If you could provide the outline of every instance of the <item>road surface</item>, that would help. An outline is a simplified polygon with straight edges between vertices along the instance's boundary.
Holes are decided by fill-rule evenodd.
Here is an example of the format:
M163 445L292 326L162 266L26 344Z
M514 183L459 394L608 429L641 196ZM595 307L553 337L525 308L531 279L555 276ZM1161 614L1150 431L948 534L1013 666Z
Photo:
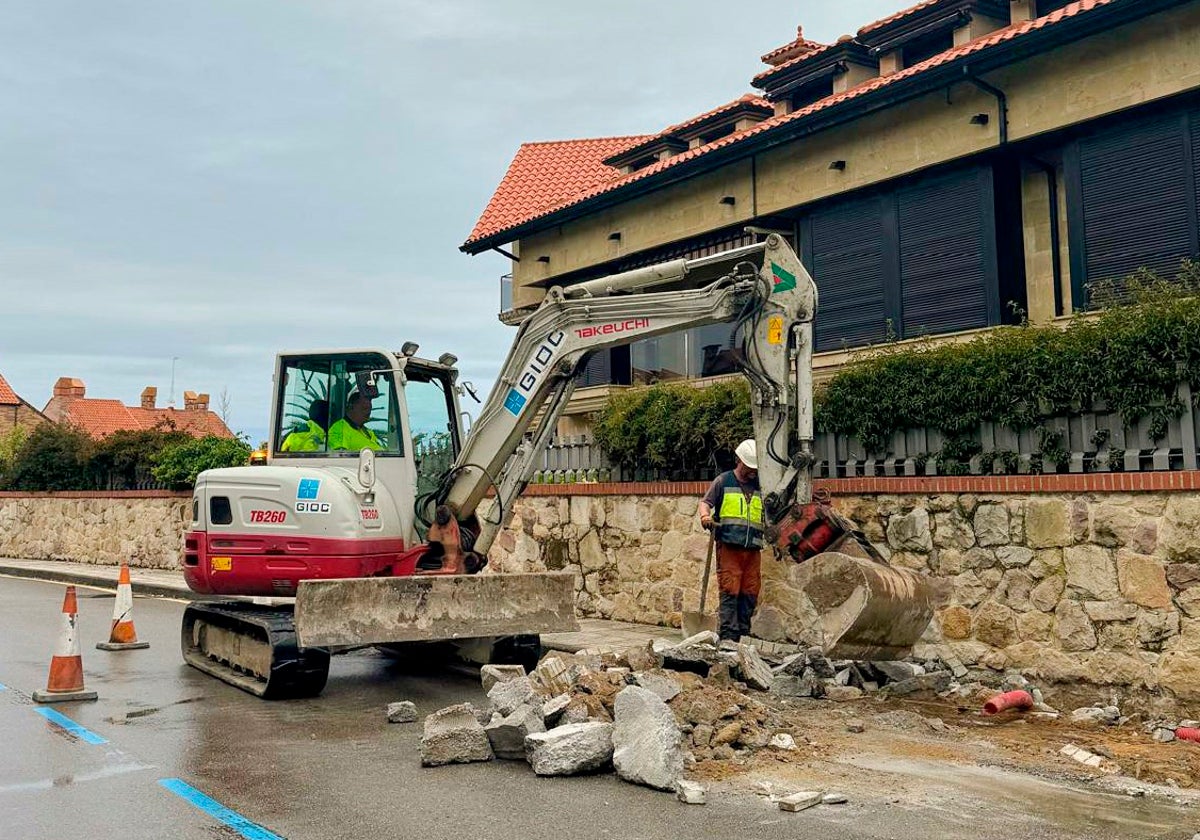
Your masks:
M452 703L485 700L476 678L451 671L413 673L370 651L335 657L327 689L319 699L264 703L183 665L177 645L182 602L137 597L133 614L140 638L152 642L148 650L107 653L93 647L106 638L113 604L111 593L79 588L80 629L87 686L99 692L98 702L37 706L28 695L43 687L59 627L63 585L0 577L0 787L0 837L26 840L77 837L287 840L382 837L510 840L732 838L968 838L978 840L981 828L1001 829L1013 809L1011 798L989 807L974 795L956 808L877 800L786 815L752 794L716 791L707 807L685 806L663 793L626 784L611 775L563 779L538 779L523 762L506 762L422 769L417 758L421 724L388 725L383 712L388 701L412 699L422 715ZM1021 823L1020 837L1190 837L1199 821L1183 821L1180 810L1111 802L1097 795L1097 811L1131 815L1097 820L1089 807L1062 813L1036 802Z

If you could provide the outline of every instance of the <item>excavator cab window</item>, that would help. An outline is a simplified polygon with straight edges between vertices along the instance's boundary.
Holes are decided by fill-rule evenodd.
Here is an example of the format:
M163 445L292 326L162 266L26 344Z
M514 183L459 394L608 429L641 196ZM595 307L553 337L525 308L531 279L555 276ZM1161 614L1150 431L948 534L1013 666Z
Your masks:
M358 354L343 357L311 356L283 359L276 437L276 457L356 457L363 448L373 449L379 455L402 455L404 451L394 380L388 360L376 354Z
M413 455L417 473L417 494L421 495L434 490L453 463L460 448L459 429L449 380L435 372L422 370L414 366L407 370L407 381L404 388L412 439Z

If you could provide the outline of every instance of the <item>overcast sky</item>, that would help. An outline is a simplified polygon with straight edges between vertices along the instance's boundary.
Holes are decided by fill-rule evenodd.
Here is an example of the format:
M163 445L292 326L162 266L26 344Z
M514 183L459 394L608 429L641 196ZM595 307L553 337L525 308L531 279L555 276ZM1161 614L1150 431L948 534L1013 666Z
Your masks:
M825 42L908 5L904 0L769 0L738 4L722 0L612 0L588 3L541 0L104 0L7 3L0 25L0 370L21 397L42 408L58 376L82 377L90 395L137 403L142 387L155 384L165 404L175 356L177 405L184 389L231 395L231 425L258 440L266 432L273 356L281 349L421 344L423 354L457 353L466 378L489 388L514 332L498 323L498 279L508 264L496 254L469 258L458 251L521 142L653 132L748 92L760 54L789 41L801 22L807 36Z

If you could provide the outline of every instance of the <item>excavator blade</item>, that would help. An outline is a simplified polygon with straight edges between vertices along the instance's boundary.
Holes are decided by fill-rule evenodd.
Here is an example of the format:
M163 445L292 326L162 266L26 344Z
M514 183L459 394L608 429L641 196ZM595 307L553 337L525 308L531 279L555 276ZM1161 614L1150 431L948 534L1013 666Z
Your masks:
M523 574L428 575L304 581L299 584L295 608L296 633L302 647L332 647L525 635L579 630L574 611L574 576L569 573L531 573Z
M933 591L927 579L916 572L837 552L825 552L802 564L797 582L821 617L822 647L832 658L883 661L898 660L908 655L931 621L934 608Z

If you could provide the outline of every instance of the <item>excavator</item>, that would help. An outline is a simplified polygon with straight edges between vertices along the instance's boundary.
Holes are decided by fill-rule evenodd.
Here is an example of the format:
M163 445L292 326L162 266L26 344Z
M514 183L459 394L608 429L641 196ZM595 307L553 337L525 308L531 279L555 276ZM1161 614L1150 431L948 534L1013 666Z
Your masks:
M189 588L207 596L251 596L195 601L185 610L181 638L185 662L219 679L266 699L315 696L326 686L331 652L369 646L391 648L416 643L449 643L471 661L536 662L540 634L576 630L573 573L497 573L487 568L487 553L540 460L584 366L597 351L685 329L717 323L733 325L726 354L749 381L768 540L777 558L801 563L797 581L817 612L825 648L843 657L893 660L912 647L932 618L931 590L923 576L888 565L862 534L813 493L812 329L818 301L815 283L783 236L773 233L757 243L694 259L679 259L549 290L541 304L525 315L494 387L468 431L459 397L479 399L470 383L460 382L453 353L425 360L411 341L399 351L376 350L284 352L277 357L270 446L264 464L204 471L197 478L182 563Z

